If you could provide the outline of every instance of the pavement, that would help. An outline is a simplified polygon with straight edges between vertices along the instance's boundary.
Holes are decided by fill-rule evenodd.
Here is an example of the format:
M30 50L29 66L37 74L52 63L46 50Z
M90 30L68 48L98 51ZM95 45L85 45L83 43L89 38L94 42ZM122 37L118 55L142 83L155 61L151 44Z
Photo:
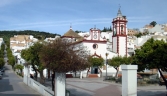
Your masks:
M103 78L85 78L81 79L77 78L67 78L66 81L66 89L70 91L71 95L72 96L121 96L122 92L122 85L118 83L113 82L103 81ZM139 86L137 89L137 96L166 96L166 87L164 86L154 85L151 85L147 86ZM51 81L46 80L46 82L45 86L49 88L50 90L51 88Z
M71 92L72 96L111 96L112 93L112 96L121 96L121 91L119 86L108 82L104 82L102 78L86 78L82 79L76 78L68 78L66 79L67 85L67 90L69 90Z
M5 67L6 69L4 74L2 78L1 80L0 78L0 96L41 96L39 93L29 87L23 83L23 79L19 77L19 76L15 74L10 65L6 65L8 64L6 62ZM5 61L7 61L7 58L5 54Z

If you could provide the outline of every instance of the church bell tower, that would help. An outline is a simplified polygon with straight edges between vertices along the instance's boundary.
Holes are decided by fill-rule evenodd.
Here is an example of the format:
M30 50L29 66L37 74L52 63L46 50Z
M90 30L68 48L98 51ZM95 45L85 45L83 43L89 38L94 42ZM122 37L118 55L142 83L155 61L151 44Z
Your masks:
M121 12L120 7L117 14L117 17L113 19L112 23L113 27L113 31L112 42L113 40L112 44L112 48L113 52L118 53L119 56L127 56L127 21L128 23L126 16L123 16Z

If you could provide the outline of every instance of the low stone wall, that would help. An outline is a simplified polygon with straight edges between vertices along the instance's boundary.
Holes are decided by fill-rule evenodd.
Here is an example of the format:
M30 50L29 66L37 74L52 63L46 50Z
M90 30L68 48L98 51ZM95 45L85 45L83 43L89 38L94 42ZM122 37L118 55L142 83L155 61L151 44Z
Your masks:
M44 96L54 96L54 92L41 84L38 82L28 77L27 79L28 83L27 81L28 85L28 86L37 91Z
M50 89L49 89L38 82L26 76L23 78L23 82L33 89L35 90L44 96L54 96L54 91L53 91ZM70 92L66 90L66 96L70 96Z

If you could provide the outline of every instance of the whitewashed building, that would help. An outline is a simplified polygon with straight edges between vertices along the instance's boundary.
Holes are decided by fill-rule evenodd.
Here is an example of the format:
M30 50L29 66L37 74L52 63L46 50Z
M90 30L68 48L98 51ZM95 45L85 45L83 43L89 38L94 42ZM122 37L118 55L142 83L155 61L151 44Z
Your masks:
M113 32L101 32L100 29L96 28L91 28L89 32L84 33L80 33L78 34L73 31L71 27L70 26L70 30L65 33L61 38L66 39L73 40L74 44L82 46L85 46L89 51L92 57L102 58L105 60L104 65L102 68L94 67L89 68L84 71L83 72L83 77L87 77L88 77L92 75L95 76L100 77L100 75L104 76L106 73L106 60L109 59L113 58L115 56L128 56L135 51L129 52L128 53L127 42L127 23L128 21L126 17L127 16L123 16L120 9L119 8L117 15L117 17L113 19L112 23L113 27ZM114 75L116 72L116 70L111 66L107 65L107 73L110 75ZM88 76L87 76L87 72L88 72ZM103 72L102 73L102 74L99 73ZM119 69L121 69L120 67ZM109 55L106 55L107 54Z
M38 41L39 40L35 38L31 35L14 35L14 37L11 37L10 40L10 49L11 49L14 56L15 56L16 62L17 64L21 64L25 63L25 60L21 58L21 50L28 48L33 45L33 43Z
M55 38L50 38L52 37L48 38L44 38L46 39L43 41L47 42L50 42L51 43L58 38L60 38L60 36L55 36Z
M163 24L156 24L155 26L149 29L148 30L149 33L161 32L161 33L165 32L164 28L165 30L165 25Z
M4 42L3 38L0 38L0 47Z

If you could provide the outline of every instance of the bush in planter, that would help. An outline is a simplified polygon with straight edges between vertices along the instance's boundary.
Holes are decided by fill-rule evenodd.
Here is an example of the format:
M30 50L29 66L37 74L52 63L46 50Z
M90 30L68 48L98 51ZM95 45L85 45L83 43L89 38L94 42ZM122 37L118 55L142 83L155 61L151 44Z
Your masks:
M70 91L68 90L66 90L66 96L70 96Z
M146 86L147 84L147 82L145 81L138 81L137 84L139 86Z
M122 83L122 77L118 77L120 78L116 78L115 81L117 83Z
M158 84L160 82L156 79L151 80L153 79L151 79L147 81L147 84Z
M109 78L111 81L115 81L116 80L115 77L111 77Z

